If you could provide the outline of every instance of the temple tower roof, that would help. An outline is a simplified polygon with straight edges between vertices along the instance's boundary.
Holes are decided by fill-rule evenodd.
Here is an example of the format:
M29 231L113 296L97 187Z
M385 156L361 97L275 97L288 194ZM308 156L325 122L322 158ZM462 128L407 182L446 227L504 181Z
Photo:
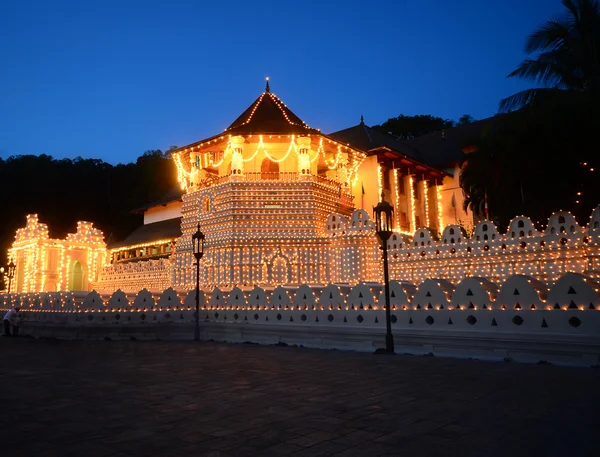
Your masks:
M247 134L262 133L285 134L316 134L321 133L316 129L311 128L286 106L278 97L271 93L268 78L267 81L265 91L224 131L230 134Z

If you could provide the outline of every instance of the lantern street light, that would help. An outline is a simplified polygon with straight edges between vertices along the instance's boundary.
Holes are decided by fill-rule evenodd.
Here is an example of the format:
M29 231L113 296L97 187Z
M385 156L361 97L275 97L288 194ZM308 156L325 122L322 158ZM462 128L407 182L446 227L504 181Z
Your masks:
M195 331L194 338L195 342L200 340L199 312L199 301L200 261L203 255L204 243L205 236L200 230L200 225L198 222L197 231L192 235L193 253L196 260L195 264L197 268L196 283L196 294L195 298L196 310Z
M8 293L12 292L11 291L12 280L15 274L15 271L16 267L12 259L11 260L7 267L7 276L9 280Z
M389 280L388 261L387 242L392 234L393 224L393 215L394 209L385 199L382 192L382 199L373 209L373 213L375 218L376 228L376 232L381 241L381 248L383 251L383 258L385 293L386 317L386 345L385 352L389 354L394 354L394 343L391 328L390 294L389 289Z

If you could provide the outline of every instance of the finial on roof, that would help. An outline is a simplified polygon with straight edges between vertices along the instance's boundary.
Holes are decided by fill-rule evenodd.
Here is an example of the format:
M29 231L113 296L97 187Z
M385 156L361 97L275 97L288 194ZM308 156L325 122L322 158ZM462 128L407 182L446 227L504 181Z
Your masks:
M364 117L365 116L361 115L360 122L361 125L364 124Z
M268 93L270 92L269 79L268 75L266 78L266 85L265 92Z

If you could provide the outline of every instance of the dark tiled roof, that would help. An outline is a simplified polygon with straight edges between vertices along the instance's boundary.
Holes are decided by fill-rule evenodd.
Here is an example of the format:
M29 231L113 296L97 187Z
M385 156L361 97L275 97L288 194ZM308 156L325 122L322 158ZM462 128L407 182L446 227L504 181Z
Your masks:
M285 134L309 134L319 133L318 130L311 128L306 124L283 103L280 99L270 92L267 87L267 91L261 94L226 130L227 133L236 134L268 133Z
M176 187L170 191L161 198L152 202L146 204L140 207L131 210L132 213L137 214L142 214L146 210L152 207L163 205L176 201L181 200L182 196L184 192L180 187Z
M328 136L340 142L350 144L352 147L360 149L366 152L381 147L387 147L395 151L417 160L421 160L419 156L419 151L402 141L397 140L393 137L387 134L376 131L362 122L355 126L329 134Z
M120 247L136 245L149 242L168 239L175 239L181 236L181 217L177 218L171 219L143 225L136 229L122 241L108 246L109 249Z
M438 131L405 141L406 144L418 150L423 161L431 165L440 165L449 164L460 160L463 154L462 150L466 147L475 145L499 120L503 119L505 115L498 115L442 131Z

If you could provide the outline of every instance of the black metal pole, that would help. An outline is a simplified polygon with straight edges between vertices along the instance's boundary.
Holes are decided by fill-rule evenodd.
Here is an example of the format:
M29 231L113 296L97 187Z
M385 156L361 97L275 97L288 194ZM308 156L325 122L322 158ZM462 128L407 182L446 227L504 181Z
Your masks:
M195 341L199 341L200 339L199 313L199 285L200 277L199 272L200 266L200 262L199 258L196 262L197 271L196 280L196 295L195 297L196 311L195 329L194 338Z
M386 316L386 352L392 354L394 353L394 342L391 327L391 310L390 301L389 280L388 263L387 240L382 242L382 248L384 256L384 272L385 294Z

